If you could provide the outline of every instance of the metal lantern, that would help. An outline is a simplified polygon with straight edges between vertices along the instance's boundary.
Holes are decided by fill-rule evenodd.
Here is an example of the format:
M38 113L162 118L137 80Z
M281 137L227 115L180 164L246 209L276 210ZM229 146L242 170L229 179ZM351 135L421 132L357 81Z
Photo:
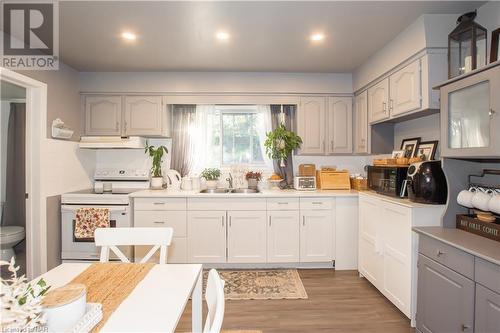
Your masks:
M487 58L487 30L483 27L475 22L476 12L470 12L460 16L457 20L457 27L448 35L448 74L449 78L455 77L486 65Z

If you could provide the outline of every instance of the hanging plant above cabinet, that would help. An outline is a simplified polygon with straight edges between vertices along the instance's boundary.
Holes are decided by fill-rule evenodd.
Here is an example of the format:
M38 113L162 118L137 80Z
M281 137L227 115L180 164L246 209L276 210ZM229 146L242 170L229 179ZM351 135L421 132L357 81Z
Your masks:
M279 160L282 167L284 167L284 164L287 158L294 150L299 148L302 143L301 137L297 135L293 132L286 129L285 125L281 124L275 129L267 134L267 138L264 144L266 148L266 153L268 157L275 160Z

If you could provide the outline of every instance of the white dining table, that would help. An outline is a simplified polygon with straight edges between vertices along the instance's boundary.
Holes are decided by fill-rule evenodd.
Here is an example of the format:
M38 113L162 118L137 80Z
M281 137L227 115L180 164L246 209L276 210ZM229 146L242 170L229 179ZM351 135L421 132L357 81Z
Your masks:
M155 265L129 295L110 316L100 332L174 332L190 296L192 297L192 331L197 333L202 331L202 264L165 264L163 265ZM64 286L92 264L86 263L63 263L36 279L42 278L53 288Z

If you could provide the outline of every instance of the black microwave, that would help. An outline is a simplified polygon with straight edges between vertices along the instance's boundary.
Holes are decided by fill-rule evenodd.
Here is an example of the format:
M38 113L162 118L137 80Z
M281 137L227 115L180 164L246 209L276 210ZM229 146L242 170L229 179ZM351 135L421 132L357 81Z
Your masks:
M369 189L381 194L396 197L406 197L407 195L406 183L408 167L390 166L368 166L368 185Z

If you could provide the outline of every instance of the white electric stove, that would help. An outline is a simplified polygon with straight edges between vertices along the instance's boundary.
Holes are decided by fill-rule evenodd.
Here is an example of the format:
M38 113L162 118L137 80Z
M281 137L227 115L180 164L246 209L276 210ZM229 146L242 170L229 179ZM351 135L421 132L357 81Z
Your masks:
M94 188L88 190L66 193L61 196L61 227L62 249L61 258L63 262L84 261L95 261L99 260L99 250L94 244L93 238L84 241L76 239L74 236L75 221L76 211L80 208L88 207L105 208L110 209L110 227L114 228L121 227L131 227L132 225L129 195L130 193L150 188L149 175L148 170L112 169L97 169L94 174ZM123 247L122 250L126 256L132 259L133 252L131 247Z

